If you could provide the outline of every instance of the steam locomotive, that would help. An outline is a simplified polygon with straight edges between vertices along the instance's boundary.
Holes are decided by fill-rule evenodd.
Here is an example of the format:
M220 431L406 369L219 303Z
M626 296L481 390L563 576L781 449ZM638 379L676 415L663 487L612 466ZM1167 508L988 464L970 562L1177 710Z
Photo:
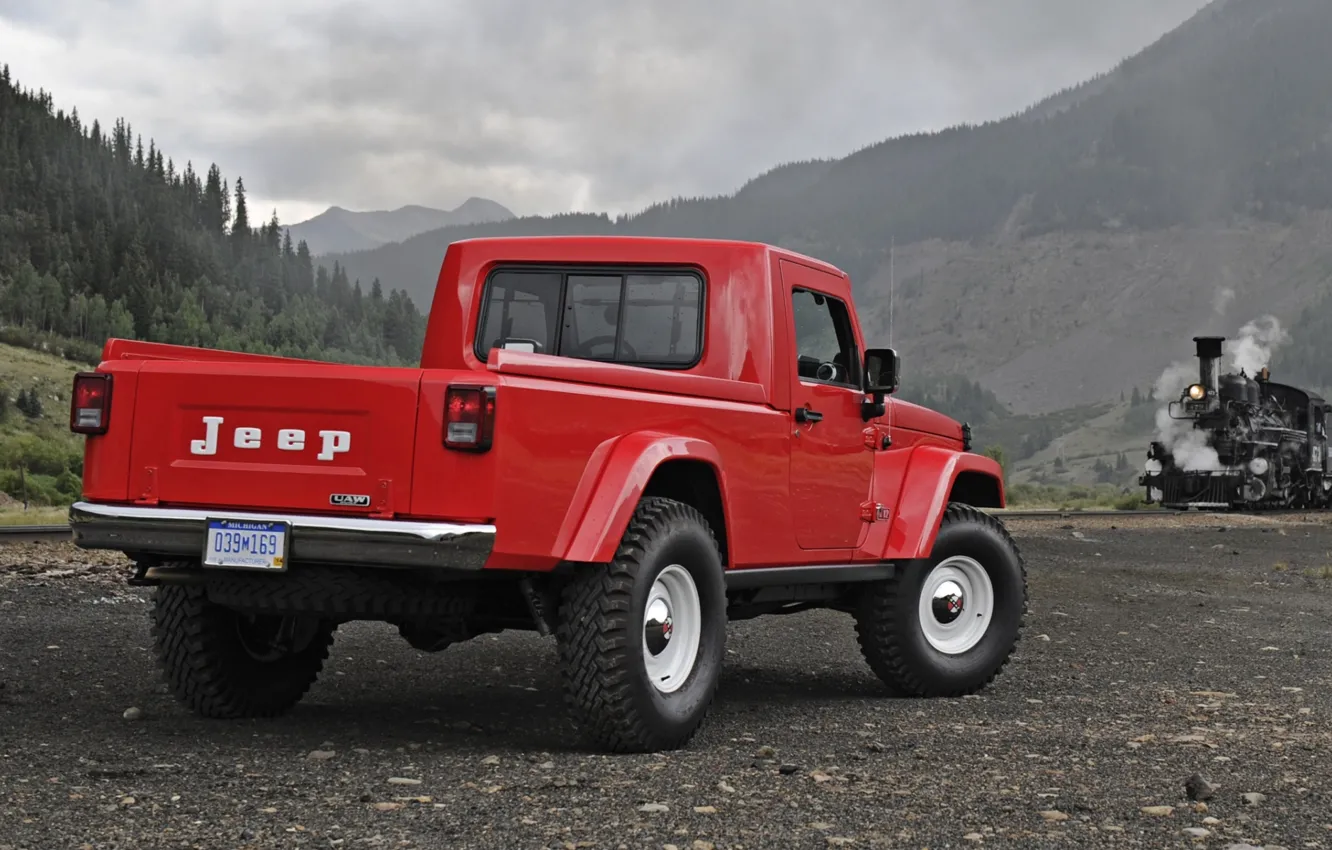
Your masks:
M1177 509L1265 510L1332 507L1332 468L1329 464L1326 428L1332 405L1308 391L1271 381L1267 366L1251 378L1242 371L1218 375L1224 337L1194 337L1200 378L1167 407L1177 436L1170 444L1154 440L1148 449L1145 473L1138 482L1146 488L1146 502Z

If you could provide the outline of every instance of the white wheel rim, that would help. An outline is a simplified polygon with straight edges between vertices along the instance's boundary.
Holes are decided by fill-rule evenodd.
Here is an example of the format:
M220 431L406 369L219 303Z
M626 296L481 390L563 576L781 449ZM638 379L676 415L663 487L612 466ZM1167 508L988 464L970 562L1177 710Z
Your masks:
M925 579L919 599L919 618L924 636L934 649L948 655L962 654L974 648L985 635L993 618L994 606L993 585L985 569L974 559L963 556L953 556L939 563Z
M694 666L701 637L701 605L696 585L688 571L678 564L672 564L661 571L649 592L644 610L643 654L648 679L660 693L673 693L686 682Z

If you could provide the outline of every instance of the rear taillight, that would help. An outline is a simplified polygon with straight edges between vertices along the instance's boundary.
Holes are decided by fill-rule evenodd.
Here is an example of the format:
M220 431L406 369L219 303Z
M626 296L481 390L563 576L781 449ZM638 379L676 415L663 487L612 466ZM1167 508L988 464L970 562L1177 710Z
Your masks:
M491 446L496 405L496 388L492 386L483 387L471 386L450 386L446 391L445 403L446 415L444 430L444 445L452 449L470 451L487 451Z
M107 373L77 373L74 379L70 418L70 430L76 433L94 435L104 434L108 429L111 404L112 376Z

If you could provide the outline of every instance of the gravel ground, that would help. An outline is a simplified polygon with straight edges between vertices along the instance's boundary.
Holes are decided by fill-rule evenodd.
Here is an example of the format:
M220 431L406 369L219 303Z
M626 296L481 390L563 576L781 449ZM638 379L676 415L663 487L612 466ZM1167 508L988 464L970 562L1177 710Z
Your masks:
M721 695L708 725L686 752L613 758L580 750L563 718L551 642L526 633L486 637L432 656L412 651L388 627L358 623L341 630L325 675L291 716L267 722L207 722L188 715L167 696L150 660L146 592L123 586L123 561L58 545L0 546L0 848L331 847L657 848L862 847L1332 847L1332 524L1302 520L1188 518L1010 520L1030 568L1031 615L1018 655L993 687L974 699L926 701L887 699L859 656L849 618L824 611L734 624ZM1190 801L1184 785L1197 772L1214 787L1205 802Z

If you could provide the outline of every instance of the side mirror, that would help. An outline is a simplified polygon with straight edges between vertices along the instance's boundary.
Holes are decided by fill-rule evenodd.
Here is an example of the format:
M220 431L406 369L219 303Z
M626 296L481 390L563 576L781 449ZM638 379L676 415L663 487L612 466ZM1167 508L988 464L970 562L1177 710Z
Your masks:
M884 396L895 392L899 385L899 361L895 349L885 348L881 349L867 349L864 356L863 383L863 390L869 397L861 402L862 418L866 421L882 416L886 410Z
M891 348L874 349L866 349L864 357L864 391L868 394L878 396L893 394L899 387L900 373L899 374L900 363L896 350Z

